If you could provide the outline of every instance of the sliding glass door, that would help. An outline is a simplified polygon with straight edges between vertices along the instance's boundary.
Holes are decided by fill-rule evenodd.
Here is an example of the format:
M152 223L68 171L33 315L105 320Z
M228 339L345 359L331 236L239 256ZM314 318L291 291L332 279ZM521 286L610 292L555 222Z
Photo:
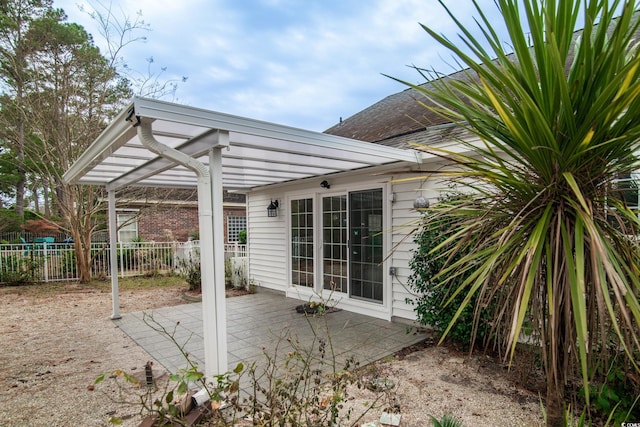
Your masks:
M382 230L383 218L382 189L351 192L347 194L324 196L322 200L322 285L324 289L347 294L354 298L377 302L383 302L383 273L382 269L383 251L383 237Z
M349 193L349 260L350 282L350 296L355 298L378 302L383 302L383 214L382 189L376 189Z
M305 199L292 200L290 205L291 211L291 259L292 285L314 288L314 239L313 216L313 200L309 198Z
M347 199L346 195L338 195L334 196L323 197L322 202L323 263L323 289L346 293L348 284L348 278L347 257L348 249L347 245L348 241L347 216Z

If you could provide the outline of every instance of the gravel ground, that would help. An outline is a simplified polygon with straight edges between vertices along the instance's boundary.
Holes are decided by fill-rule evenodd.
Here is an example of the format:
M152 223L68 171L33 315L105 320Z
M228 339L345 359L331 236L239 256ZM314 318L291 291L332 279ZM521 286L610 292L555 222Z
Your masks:
M37 287L0 288L0 373L0 426L106 426L111 416L124 418L124 426L137 426L141 420L138 408L115 403L116 389L108 380L93 389L94 380L102 373L122 369L140 376L150 356L133 342L108 319L111 313L111 300L108 292L76 285L57 285L55 290L39 292ZM484 356L470 356L446 348L430 346L398 357L391 357L368 368L377 375L392 379L397 386L397 399L402 415L400 427L429 426L428 413L439 418L448 411L460 418L466 426L533 426L541 424L541 412L537 396L514 386L507 380L501 367ZM125 290L120 297L122 313L184 303L179 288ZM349 404L358 410L372 397L362 390L352 389ZM362 422L379 420L380 412L373 411ZM156 364L156 376L161 372Z

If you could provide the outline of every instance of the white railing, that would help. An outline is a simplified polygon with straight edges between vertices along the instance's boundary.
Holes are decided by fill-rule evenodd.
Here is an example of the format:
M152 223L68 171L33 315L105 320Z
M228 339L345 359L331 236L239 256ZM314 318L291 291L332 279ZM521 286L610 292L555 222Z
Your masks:
M77 280L77 266L73 244L63 243L40 242L36 243L4 244L0 245L0 283L47 282L69 280ZM170 273L175 271L181 259L193 251L199 252L199 241L188 242L143 242L119 243L117 251L118 277L123 277ZM109 245L105 243L94 243L91 248L92 256L92 277L110 277ZM237 244L225 244L225 259L246 257L246 246Z

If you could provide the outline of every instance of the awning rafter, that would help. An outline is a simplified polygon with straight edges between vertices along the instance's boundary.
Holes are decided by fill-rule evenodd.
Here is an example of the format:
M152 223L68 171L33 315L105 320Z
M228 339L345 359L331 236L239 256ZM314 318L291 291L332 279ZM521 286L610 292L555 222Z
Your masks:
M324 134L157 100L135 97L127 108L122 111L63 177L67 182L104 185L109 191L128 186L196 187L196 180L192 173L173 162L147 150L138 137L135 126L143 120L152 124L153 137L163 144L208 165L208 154L217 139L217 132L224 132L229 135L229 147L221 150L223 186L245 191L258 187L402 161L416 162L419 158L416 152Z

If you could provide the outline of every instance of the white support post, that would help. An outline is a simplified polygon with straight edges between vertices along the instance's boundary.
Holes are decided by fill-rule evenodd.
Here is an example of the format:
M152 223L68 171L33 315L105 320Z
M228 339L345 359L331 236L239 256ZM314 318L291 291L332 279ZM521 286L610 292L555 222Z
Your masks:
M111 319L120 319L121 317L119 310L119 294L117 248L117 225L115 205L115 192L109 189L108 194L109 238L110 244L110 269L112 293L112 311Z
M222 373L228 371L227 360L227 330L224 257L225 257L224 234L223 193L222 168L222 155L221 150L229 146L229 133L218 131L218 145L209 151L209 165L211 180L211 191L213 234L213 255L215 299L215 306L214 311L216 318L217 347L218 373Z
M161 143L154 138L150 121L142 121L137 129L140 142L151 151L180 164L194 171L198 178L198 214L199 218L203 323L205 363L205 376L210 377L227 372L226 305L224 283L224 246L222 200L222 158L220 150L229 146L229 137L228 132L217 131L218 142L211 148L209 167L188 155Z

